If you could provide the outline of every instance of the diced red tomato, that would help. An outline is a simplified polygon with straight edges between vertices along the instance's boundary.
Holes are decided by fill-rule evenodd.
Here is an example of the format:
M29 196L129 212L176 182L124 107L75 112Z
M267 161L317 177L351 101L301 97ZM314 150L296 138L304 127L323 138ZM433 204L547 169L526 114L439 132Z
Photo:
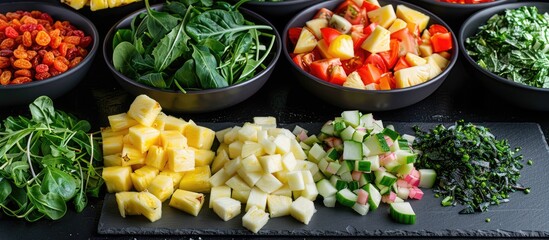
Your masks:
M378 23L374 23L376 22L369 24L368 26L364 27L363 32L366 36L367 37L373 32L376 27L377 27Z
M379 80L379 86L380 90L390 90L394 88L395 88L395 81L392 72L389 72L382 74Z
M330 10L326 8L321 8L316 14L313 18L314 19L321 18L330 19L333 14L334 13Z
M359 6L352 0L347 0L339 5L337 9L336 9L334 13L344 17L347 20L352 24L354 25L359 24L363 24L363 25L368 23L367 10Z
M305 71L309 72L310 70L310 64L314 61L320 59L320 56L313 51L313 52L298 54L295 56L293 58L294 63L296 63L296 65Z
M341 85L346 81L347 75L344 70L342 66L334 66L330 71L328 75L329 79L328 78L329 82L336 84Z
M357 72L360 76L362 80L365 85L372 83L378 83L382 73L381 72L375 65L371 64L368 63L361 67L362 68L357 69Z
M388 69L392 69L398 60L398 56L400 49L400 42L396 39L391 39L390 44L390 49L389 51L383 52L378 53L383 59Z
M289 28L288 32L288 36L290 40L293 45L297 45L296 44L299 38L300 34L302 30L302 28L300 27L291 27L293 28Z
M447 28L439 24L432 24L428 29L428 30L431 35L432 36L438 33L445 33L449 32Z
M353 45L355 50L361 49L361 47L362 43L366 40L367 36L364 33L360 32L351 32L351 36L353 41Z
M330 58L328 59L323 59L314 61L309 65L311 74L323 80L330 82L334 79L334 74L338 74L338 76L336 76L336 80L340 78L341 73L342 72L345 73L343 67L342 69L342 64L339 58ZM337 66L341 67L341 72L338 70Z
M325 41L328 46L330 45L333 40L337 37L343 33L340 32L336 29L330 27L326 27L320 29L322 37Z
M365 50L364 50L360 48L359 49L355 49L355 55L353 58L346 60L342 60L342 65L347 75L355 71L359 68L363 66L365 59Z
M379 8L380 7L376 5L367 1L363 1L363 3L361 7L362 8L366 9L367 11L371 11Z
M422 40L418 38L420 37L415 37L410 33L408 28L404 28L391 34L391 39L396 39L400 41L400 47L399 56L403 56L407 53L409 52L418 55L419 47L418 41Z
M394 68L393 69L394 72L398 71L398 70L410 67L410 66L405 59L405 56L403 56L399 58Z
M381 73L384 73L388 71L390 69L388 69L386 64L382 57L378 54L374 53L368 56L365 61L365 64L371 64L377 67L378 71L379 69Z
M449 50L453 48L452 37L450 32L446 32L448 33L439 33L432 35L430 39L432 44L433 52L437 53Z

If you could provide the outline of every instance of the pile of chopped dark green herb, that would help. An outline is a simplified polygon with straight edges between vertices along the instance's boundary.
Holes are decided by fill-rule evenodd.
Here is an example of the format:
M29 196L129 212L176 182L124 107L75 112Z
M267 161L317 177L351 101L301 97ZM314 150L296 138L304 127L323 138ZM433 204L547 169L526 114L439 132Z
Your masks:
M504 13L495 15L488 20L486 24L480 27L478 33L474 36L467 38L465 44L467 52L479 65L497 75L513 81L536 87L545 88L549 88L549 13L540 14L535 6L524 6L516 9L508 9Z
M521 148L511 149L506 139L499 140L485 127L472 124L461 120L447 128L443 125L439 125L427 132L421 130L418 126L414 127L416 138L413 147L421 152L416 164L418 168L431 168L436 171L438 184L434 190L436 196L443 197L442 205L447 206L459 204L466 205L460 213L470 213L488 210L488 205L496 205L509 201L509 194L517 190L528 190L518 183L522 166L523 156L518 154Z

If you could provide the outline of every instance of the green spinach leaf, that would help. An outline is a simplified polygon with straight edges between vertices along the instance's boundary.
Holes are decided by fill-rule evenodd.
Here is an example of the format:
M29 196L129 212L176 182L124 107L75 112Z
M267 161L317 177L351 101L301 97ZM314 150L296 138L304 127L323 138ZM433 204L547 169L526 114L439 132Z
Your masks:
M219 73L216 68L217 66L217 62L215 58L209 51L209 49L203 46L193 46L193 52L192 56L195 62L195 71L200 83L203 88L219 88L228 86L227 82Z

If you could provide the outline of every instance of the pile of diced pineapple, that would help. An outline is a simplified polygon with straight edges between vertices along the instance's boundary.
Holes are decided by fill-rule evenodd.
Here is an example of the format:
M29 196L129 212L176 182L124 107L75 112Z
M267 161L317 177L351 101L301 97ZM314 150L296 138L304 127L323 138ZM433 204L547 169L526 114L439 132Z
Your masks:
M307 225L316 211L313 201L319 196L315 182L322 177L317 165L306 160L307 156L291 131L276 127L276 119L272 117L256 117L253 122L215 132L192 122L164 114L156 101L145 95L139 95L132 103L128 112L109 116L109 127L102 129L104 163L103 176L109 193L116 193L116 200L121 216L132 215L143 215L152 222L161 218L163 202L169 199L169 205L194 216L198 215L205 201L205 193L210 193L209 206L222 220L227 221L239 215L243 204L245 213L242 220L244 227L256 233L265 225L270 218L290 215ZM220 144L216 153L210 149L216 137Z
M86 6L89 6L91 11L102 10L102 9L113 8L127 5L135 2L142 1L140 0L59 0L63 3L77 10L81 9Z
M212 170L213 174L210 180L212 187L210 197L210 205L217 214L226 221L238 215L241 211L240 206L244 202L246 214L242 217L243 226L254 232L259 231L267 222L270 217L278 217L290 215L307 225L316 211L313 201L318 197L318 192L315 182L322 177L316 164L312 162L306 161L307 156L297 141L295 135L287 129L276 127L276 119L272 117L255 117L253 123L247 123L219 131L215 134L221 144L217 151L217 155L212 164Z
M197 125L193 122L167 115L161 112L161 107L158 102L145 95L139 95L132 103L128 112L109 116L109 127L102 129L104 163L103 176L109 193L116 193L116 198L121 215L143 215L153 222L161 218L161 203L170 198L169 205L196 216L200 210L205 200L204 194L210 191L209 179L211 175L210 164L216 154L210 150L215 137L215 132L208 128Z

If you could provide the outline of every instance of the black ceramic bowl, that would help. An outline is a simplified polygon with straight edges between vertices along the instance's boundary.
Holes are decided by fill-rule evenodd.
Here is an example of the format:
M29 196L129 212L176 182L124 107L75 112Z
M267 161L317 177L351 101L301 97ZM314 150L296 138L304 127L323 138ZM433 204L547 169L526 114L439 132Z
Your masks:
M283 33L283 54L290 63L292 69L302 86L315 95L327 102L339 107L347 109L357 109L365 111L381 111L392 110L409 106L421 101L434 92L443 82L450 72L458 58L458 44L454 33L452 31L453 43L454 48L450 50L451 58L447 67L437 76L430 80L420 84L406 88L390 90L365 90L349 88L327 82L306 72L294 64L290 55L291 50L289 48L291 44L288 38L288 30L293 27L300 27L304 26L306 21L312 19L319 9L323 8L333 9L344 1L341 0L331 0L310 7L300 13L294 18L289 21ZM447 24L433 14L412 4L396 0L379 0L380 5L392 4L396 9L396 5L402 4L419 11L429 16L430 20L429 25L434 24L439 24L444 26L451 31Z
M265 17L271 21L277 27L282 30L282 29L290 18L294 17L295 15L305 8L317 3L323 2L323 0L286 0L273 2L265 1L260 1L252 0L243 4L245 7ZM233 0L233 2L238 2L237 0Z
M0 86L0 107L28 104L41 95L46 95L53 99L61 96L73 89L86 75L91 66L96 53L99 46L100 38L97 30L93 23L80 14L68 8L53 4L38 2L17 2L13 3L6 3L0 4L0 13L12 12L19 10L27 10L25 11L38 10L50 14L54 20L66 20L72 23L76 27L92 37L94 42L89 48L89 53L78 65L64 73L57 76L39 81L34 81L26 84L14 85Z
M521 3L513 3L501 5L488 9L477 12L465 21L459 33L459 39L460 51L466 61L471 67L471 71L476 79L480 80L487 89L496 95L520 107L533 110L545 111L549 111L549 89L545 88L539 88L517 83L499 76L479 66L474 59L469 56L465 47L465 40L477 33L479 27L485 24L489 18L496 14L501 13L508 9L514 9L523 6L536 6L541 14L549 12L549 2L523 2Z
M437 0L416 0L414 3L430 11L440 17L453 28L457 32L462 23L466 19L472 14L480 10L511 2L516 2L516 0L496 0L492 2L485 3L471 4L458 4L454 3L440 2Z
M281 44L280 37L272 24L264 18L257 14L246 9L240 8L240 12L244 15L246 19L254 22L271 26L276 37L276 42L271 51L270 56L266 60L266 68L256 73L253 78L241 83L223 88L202 90L190 90L185 93L178 91L161 89L142 84L123 75L114 68L112 61L112 44L113 36L118 28L129 28L133 18L139 14L146 11L144 8L125 17L113 26L106 35L103 45L103 55L108 67L119 84L127 91L134 95L145 94L159 102L163 109L175 112L186 112L190 113L209 112L227 108L243 101L255 94L266 82L270 76L280 55L281 49ZM162 9L162 4L151 6L156 9Z

